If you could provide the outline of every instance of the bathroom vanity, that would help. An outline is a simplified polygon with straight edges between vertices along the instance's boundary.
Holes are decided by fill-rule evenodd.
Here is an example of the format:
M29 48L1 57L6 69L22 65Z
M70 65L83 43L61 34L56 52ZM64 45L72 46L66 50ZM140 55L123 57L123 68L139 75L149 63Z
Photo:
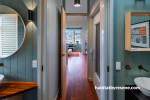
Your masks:
M22 94L29 91L37 88L37 82L3 82L0 86L0 100L3 99L9 98L15 96Z
M125 90L125 100L150 100L150 97L149 97L145 95L139 90ZM134 85L126 85L126 87L137 87Z

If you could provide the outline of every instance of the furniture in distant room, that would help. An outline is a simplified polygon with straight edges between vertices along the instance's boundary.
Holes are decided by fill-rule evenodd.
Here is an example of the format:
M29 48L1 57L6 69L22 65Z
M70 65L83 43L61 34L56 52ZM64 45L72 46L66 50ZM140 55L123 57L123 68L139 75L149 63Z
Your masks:
M87 43L85 43L85 52L87 56Z
M66 56L67 54L66 59L66 64L68 64L68 49L66 49ZM66 48L68 48L68 44L66 44Z
M70 48L73 52L74 48L74 44L68 44L68 51Z
M81 50L81 44L74 44L74 52L80 52Z
M68 54L70 57L72 50L72 49L68 49Z

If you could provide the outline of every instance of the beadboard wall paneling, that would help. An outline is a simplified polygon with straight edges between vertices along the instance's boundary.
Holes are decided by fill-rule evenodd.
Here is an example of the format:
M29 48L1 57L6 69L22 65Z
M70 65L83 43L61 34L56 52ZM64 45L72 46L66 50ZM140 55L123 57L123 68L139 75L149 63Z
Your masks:
M4 63L4 67L0 67L0 74L4 74L5 76L5 80L3 81L25 81L32 82L32 81L36 82L37 80L37 69L33 69L32 66L32 60L36 60L37 58L37 22L37 0L0 0L0 4L3 5L9 6L10 7L17 11L21 16L23 18L26 28L26 38L24 42L22 47L16 53L9 57L4 59L0 59L0 62L3 63ZM23 100L37 100L36 91L37 90L33 90L33 91L28 92L24 94L23 95ZM28 8L33 9L31 8L35 8L34 11L34 18L33 22L28 22L27 17L27 12Z
M125 14L129 12L150 12L150 0L140 0L142 1L136 0L115 0L114 6L115 8L115 12L114 27L115 25L114 43L115 48L114 50L115 54L114 55L115 62L121 62L122 70L120 71L115 71L115 86L133 85L135 84L134 82L134 78L143 76L148 77L149 75L148 73L142 70L138 70L138 66L141 65L147 69L150 70L150 61L149 63L150 56L150 52L133 52L125 51ZM125 100L125 94L124 90L116 90L115 93L115 100ZM125 65L130 65L131 69L130 71L129 71L125 69ZM115 64L114 65L115 67Z

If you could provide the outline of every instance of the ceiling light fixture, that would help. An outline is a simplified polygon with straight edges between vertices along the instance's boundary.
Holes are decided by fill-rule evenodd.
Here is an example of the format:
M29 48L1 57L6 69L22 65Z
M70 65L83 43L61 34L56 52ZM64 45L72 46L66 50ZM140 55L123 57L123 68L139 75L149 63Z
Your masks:
M81 5L80 4L80 0L74 0L74 6L76 7L80 7Z

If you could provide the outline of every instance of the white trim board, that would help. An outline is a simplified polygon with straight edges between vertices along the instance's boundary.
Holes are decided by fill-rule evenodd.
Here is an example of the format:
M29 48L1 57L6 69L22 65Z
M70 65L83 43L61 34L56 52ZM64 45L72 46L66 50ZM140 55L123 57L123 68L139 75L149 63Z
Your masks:
M59 87L56 95L55 100L57 100L58 94L59 96L60 87Z
M113 27L114 23L114 0L109 0L109 68L110 72L108 74L108 85L110 86L114 86L114 25ZM108 93L108 100L114 100L114 91L113 90L109 90Z
M94 6L93 7L90 13L90 17L92 18L96 17L94 16L97 15L97 14L100 10L100 2L98 3Z

